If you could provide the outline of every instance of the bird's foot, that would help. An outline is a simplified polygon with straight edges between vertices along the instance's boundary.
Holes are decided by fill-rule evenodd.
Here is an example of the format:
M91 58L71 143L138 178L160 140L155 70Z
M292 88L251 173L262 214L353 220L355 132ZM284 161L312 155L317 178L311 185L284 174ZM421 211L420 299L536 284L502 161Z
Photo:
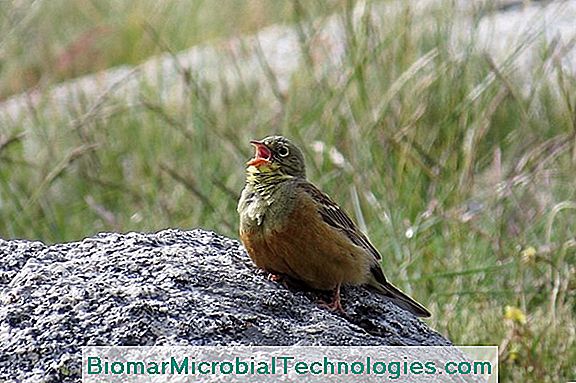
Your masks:
M340 292L340 285L336 285L338 286L334 289L333 297L331 302L328 302L320 301L319 304L324 307L333 312L337 312L347 316L347 314L343 307L341 303Z
M283 275L279 274L269 273L267 277L268 281L277 282L278 282L282 283L284 280L285 279Z
M341 302L338 298L338 300L334 300L331 302L326 302L322 300L319 300L319 305L329 310L329 311L343 313L341 314L346 314L341 304Z
M273 282L279 283L283 286L289 290L291 286L289 278L286 276L281 274L269 273L267 277L267 280Z

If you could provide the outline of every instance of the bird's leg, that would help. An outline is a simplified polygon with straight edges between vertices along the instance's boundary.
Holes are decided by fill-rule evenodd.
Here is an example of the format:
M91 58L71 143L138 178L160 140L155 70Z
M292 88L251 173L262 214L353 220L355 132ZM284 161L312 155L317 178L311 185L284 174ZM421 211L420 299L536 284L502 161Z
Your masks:
M341 304L340 289L341 284L340 283L334 288L333 293L332 301L329 303L322 303L322 305L326 307L328 310L333 311L339 312L343 314L346 314Z
M270 273L269 273L267 277L268 280L274 282L283 282L284 278L284 276L280 274Z
M285 288L290 289L291 286L289 278L286 275L273 273L269 273L267 277L268 281L274 282L282 284Z

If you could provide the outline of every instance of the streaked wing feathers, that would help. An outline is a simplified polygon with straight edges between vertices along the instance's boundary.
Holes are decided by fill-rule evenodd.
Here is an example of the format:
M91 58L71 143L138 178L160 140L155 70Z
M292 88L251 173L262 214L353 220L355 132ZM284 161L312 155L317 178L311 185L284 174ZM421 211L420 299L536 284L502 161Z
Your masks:
M380 260L381 256L377 249L372 245L368 239L356 226L347 214L334 202L324 193L319 190L312 184L306 181L301 181L298 186L311 196L318 204L318 211L326 223L335 228L344 232L353 243L365 249L374 256L375 260Z

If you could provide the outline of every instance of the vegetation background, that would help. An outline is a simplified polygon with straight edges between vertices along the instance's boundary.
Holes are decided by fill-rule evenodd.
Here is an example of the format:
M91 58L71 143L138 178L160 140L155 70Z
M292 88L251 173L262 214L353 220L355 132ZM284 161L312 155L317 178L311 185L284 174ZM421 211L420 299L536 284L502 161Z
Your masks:
M532 73L518 73L515 51L501 67L489 57L470 49L455 58L449 44L454 23L452 2L447 2L432 15L434 28L424 28L412 14L409 1L401 15L382 26L365 16L359 29L350 22L356 1L313 1L219 0L217 8L212 1L151 1L56 0L0 2L0 98L33 89L40 95L58 82L119 65L134 65L153 55L251 33L271 24L317 25L334 13L348 26L342 73L346 81L334 81L335 73L322 73L313 59L303 60L285 92L277 93L273 104L264 89L252 83L219 95L219 102L208 102L205 96L215 97L209 85L195 83L183 104L175 106L150 89L141 102L128 104L119 99L109 100L113 112L89 114L79 128L68 119L46 118L33 107L29 112L35 119L32 127L17 121L4 121L0 129L0 236L53 242L74 241L101 231L155 231L170 227L202 227L237 238L236 200L244 182L243 164L252 154L247 140L277 133L291 137L306 151L310 179L343 205L363 228L384 256L388 276L434 313L428 323L457 344L500 346L500 378L504 381L556 382L576 379L576 267L575 216L576 204L576 79L564 70L549 46L543 46ZM415 70L414 63L431 52L432 70ZM310 40L302 33L301 50L308 53ZM81 106L70 115L83 115L92 105ZM375 0L362 3L368 9L381 3ZM191 84L187 72L182 73L182 83ZM268 88L274 88L274 77L270 74ZM30 149L29 142L42 142Z

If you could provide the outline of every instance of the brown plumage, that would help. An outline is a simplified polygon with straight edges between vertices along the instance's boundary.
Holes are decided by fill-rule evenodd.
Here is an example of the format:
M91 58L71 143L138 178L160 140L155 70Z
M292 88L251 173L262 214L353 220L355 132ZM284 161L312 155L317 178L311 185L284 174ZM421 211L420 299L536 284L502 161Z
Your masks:
M251 258L257 266L273 274L289 276L319 290L334 290L334 298L329 308L343 311L340 301L340 286L348 284L354 285L365 284L369 285L401 307L418 316L430 317L428 310L387 281L380 267L381 256L368 239L356 226L347 214L327 196L306 180L304 161L301 151L284 137L274 136L253 143L256 147L256 157L248 162L247 181L238 206L240 217L240 237Z

